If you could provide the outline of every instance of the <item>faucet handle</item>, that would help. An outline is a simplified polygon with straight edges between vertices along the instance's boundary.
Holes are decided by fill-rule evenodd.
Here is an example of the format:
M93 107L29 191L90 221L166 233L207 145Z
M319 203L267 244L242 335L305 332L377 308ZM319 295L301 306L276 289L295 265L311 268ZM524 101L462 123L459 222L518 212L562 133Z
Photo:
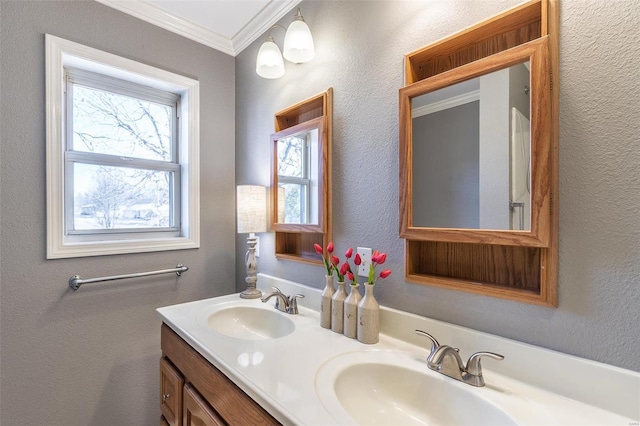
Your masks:
M289 298L289 313L292 314L299 314L297 300L299 298L304 298L305 296L301 294L297 294L292 296Z
M503 360L504 356L503 355L491 352L476 352L469 357L466 368L467 373L477 376L481 376L482 374L481 358L487 356L485 357L492 358L498 360Z
M421 330L416 329L415 332L418 335L426 337L431 341L431 347L429 355L427 358L428 361L431 357L440 346L438 342L433 336L426 332Z

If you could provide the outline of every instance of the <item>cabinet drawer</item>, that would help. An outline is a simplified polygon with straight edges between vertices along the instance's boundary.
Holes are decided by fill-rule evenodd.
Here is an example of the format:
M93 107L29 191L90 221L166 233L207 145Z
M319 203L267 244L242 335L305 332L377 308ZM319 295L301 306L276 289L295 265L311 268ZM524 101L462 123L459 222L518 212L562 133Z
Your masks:
M195 390L189 383L184 386L183 399L183 426L226 426L225 422L216 414Z
M182 426L182 392L184 381L182 376L165 357L160 360L160 402L161 412L169 426Z

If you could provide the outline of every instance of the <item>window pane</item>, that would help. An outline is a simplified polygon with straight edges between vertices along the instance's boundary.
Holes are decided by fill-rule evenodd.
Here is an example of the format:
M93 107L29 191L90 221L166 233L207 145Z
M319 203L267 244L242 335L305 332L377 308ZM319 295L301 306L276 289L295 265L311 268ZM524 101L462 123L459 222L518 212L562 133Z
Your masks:
M173 227L171 191L174 173L170 172L74 163L74 230L148 228Z
M172 138L173 108L169 106L75 84L73 88L73 149L77 151L90 152L165 161L172 161Z
M278 150L278 175L292 177L304 177L304 143L305 139L293 136L294 137L283 138L278 140L277 148Z
M280 184L279 186L284 189L285 193L284 198L284 223L297 224L307 223L306 214L306 185L287 183L285 184Z

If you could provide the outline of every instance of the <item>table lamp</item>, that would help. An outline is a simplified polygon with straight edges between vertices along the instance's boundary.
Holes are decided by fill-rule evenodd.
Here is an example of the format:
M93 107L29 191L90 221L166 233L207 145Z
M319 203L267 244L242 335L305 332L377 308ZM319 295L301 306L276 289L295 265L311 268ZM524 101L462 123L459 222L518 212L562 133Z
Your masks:
M245 257L247 275L245 279L247 284L247 288L239 294L241 298L250 299L262 297L262 293L256 288L257 278L257 260L255 254L255 248L257 241L255 233L262 232L266 232L266 188L262 186L250 185L239 185L237 188L237 233L249 233L247 240L249 248Z

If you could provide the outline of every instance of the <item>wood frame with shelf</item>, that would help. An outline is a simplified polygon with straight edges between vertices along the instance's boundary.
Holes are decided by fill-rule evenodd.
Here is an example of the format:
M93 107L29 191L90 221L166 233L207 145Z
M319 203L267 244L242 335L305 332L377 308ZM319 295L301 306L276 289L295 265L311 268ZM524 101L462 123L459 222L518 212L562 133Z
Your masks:
M272 185L271 190L271 206L272 228L275 232L275 255L277 259L290 260L317 265L322 265L322 260L315 251L314 244L326 247L332 238L332 202L331 189L332 163L331 159L332 145L332 108L333 88L327 90L276 113L274 117L275 132L277 134L293 128L304 128L307 122L315 123L321 117L323 145L322 158L323 166L321 171L322 181L322 195L319 200L322 220L317 226L311 225L291 225L275 223L277 208L277 188ZM272 166L272 174L276 173Z
M476 64L500 60L508 64L511 53L544 43L543 49L546 85L544 108L548 108L541 117L544 123L538 123L537 132L532 131L532 136L546 140L540 147L538 169L532 171L532 179L538 180L546 191L538 201L542 228L529 236L522 233L479 230L450 230L434 229L427 234L411 226L409 218L411 206L407 199L411 194L410 179L405 171L412 151L404 144L400 150L400 235L405 239L405 280L412 282L546 306L557 306L558 246L558 128L559 93L558 88L558 41L559 11L558 0L531 0L464 30L405 55L405 88L399 92L411 93L412 87L441 84L441 80L460 74L462 70L473 70ZM401 95L400 114L400 141L406 140L406 106Z

